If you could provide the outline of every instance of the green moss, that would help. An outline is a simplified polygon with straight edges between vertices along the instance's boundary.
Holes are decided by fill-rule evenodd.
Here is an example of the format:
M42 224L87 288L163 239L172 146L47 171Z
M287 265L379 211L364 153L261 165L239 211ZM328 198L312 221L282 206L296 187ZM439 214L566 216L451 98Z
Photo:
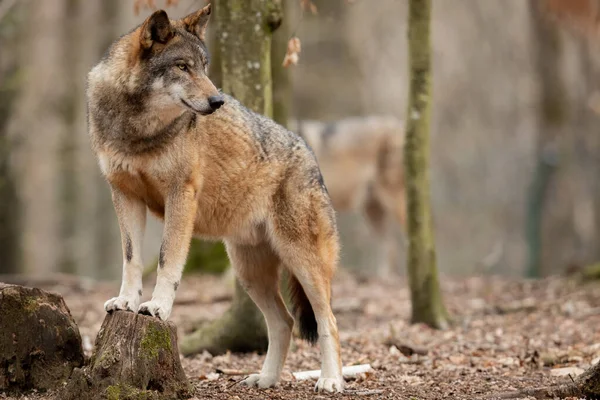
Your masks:
M127 385L122 385L113 385L109 386L105 389L105 393L108 400L149 400L153 398L151 391L141 390L132 387Z
M141 347L140 351L143 356L149 359L158 357L159 352L161 349L170 351L172 350L170 337L169 332L165 329L159 329L154 325L150 325L147 330L141 342Z
M106 388L106 392L107 398L109 400L119 400L120 398L121 390L121 386L119 385L111 385Z
M101 356L98 360L99 365L104 369L108 369L111 366L119 359L119 355L114 353L118 352L117 351L117 349L113 347L110 347L102 352Z
M193 239L190 248L187 261L184 269L184 273L202 272L204 273L219 274L225 271L229 265L228 257L224 245L220 242L214 243L201 241L197 239Z
M39 306L39 305L35 297L31 296L27 297L23 300L23 307L25 311L29 314L31 314L38 310Z

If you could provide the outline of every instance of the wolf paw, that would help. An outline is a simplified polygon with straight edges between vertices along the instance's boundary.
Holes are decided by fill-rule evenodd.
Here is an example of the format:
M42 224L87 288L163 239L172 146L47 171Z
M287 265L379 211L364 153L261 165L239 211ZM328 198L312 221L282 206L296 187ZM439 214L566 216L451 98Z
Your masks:
M104 307L107 312L111 312L119 310L129 311L134 312L138 311L139 300L139 296L135 295L133 296L121 296L115 297L105 302Z
M159 301L155 300L152 300L141 304L139 308L138 313L146 315L151 316L157 317L162 320L167 320L171 312L171 305L163 304Z
M257 374L252 374L245 378L241 383L250 387L257 387L263 389L274 387L277 383L278 379L276 376L272 376Z
M318 392L340 393L343 392L344 384L344 380L341 378L320 378L317 382L315 386L315 391Z

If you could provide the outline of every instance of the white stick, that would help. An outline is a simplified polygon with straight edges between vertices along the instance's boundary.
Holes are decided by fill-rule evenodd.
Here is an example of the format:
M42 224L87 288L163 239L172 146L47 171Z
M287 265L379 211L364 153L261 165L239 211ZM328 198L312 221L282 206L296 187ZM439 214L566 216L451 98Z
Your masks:
M345 379L354 378L361 373L374 372L370 364L362 364L358 365L346 366L342 368L342 374ZM310 371L305 371L293 372L293 376L298 380L319 379L322 370L312 370Z

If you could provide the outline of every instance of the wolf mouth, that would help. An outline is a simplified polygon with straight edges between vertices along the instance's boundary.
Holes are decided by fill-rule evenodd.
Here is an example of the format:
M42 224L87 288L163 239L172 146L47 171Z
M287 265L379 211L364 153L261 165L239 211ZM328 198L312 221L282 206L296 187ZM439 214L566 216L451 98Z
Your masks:
M212 114L215 110L211 109L205 110L200 110L195 108L185 100L181 98L181 102L187 107L194 112L204 116L204 115L208 115Z

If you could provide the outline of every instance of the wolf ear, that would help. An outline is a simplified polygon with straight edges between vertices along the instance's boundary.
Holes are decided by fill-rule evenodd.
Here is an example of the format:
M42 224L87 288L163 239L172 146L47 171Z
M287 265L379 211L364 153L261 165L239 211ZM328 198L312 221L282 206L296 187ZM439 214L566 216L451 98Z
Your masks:
M200 39L204 41L205 37L206 29L210 14L211 14L211 5L210 3L200 10L187 16L182 20L185 28L187 31L195 35Z
M174 35L174 31L166 12L163 9L155 12L149 17L146 20L142 25L140 37L140 41L142 48L147 49L151 48L154 42L157 42L163 44L167 43Z

